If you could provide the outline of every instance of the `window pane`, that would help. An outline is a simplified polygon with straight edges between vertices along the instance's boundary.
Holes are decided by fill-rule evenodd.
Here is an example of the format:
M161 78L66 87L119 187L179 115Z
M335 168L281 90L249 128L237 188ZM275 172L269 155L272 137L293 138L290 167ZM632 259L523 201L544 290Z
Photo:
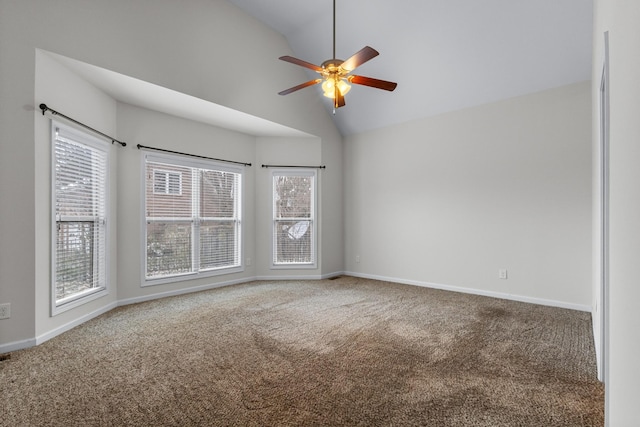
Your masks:
M311 218L313 176L274 176L274 180L275 214L276 218Z
M96 233L94 221L85 221L81 222L57 222L57 231L56 266L55 291L56 301L93 288L99 287L100 283L95 279L94 268L95 239Z
M165 164L148 162L146 176L146 216L152 218L192 218L192 197L193 193L191 168Z
M147 266L146 277L153 277L187 273L192 271L192 224L189 222L174 222L170 223L152 222L147 224Z
M200 199L200 216L203 218L236 218L236 201L238 178L238 174L224 171L206 170L200 170L200 186L201 190Z
M275 227L275 263L313 263L313 257L311 234L311 221L291 221L275 220Z
M273 246L273 264L284 265L305 264L309 265L315 263L314 198L315 173L295 171L289 175L275 172L273 176Z
M200 225L200 269L202 270L233 266L238 264L238 248L236 242L236 221L203 221Z
M240 246L240 191L241 173L219 168L212 162L210 168L203 167L209 162L198 161L193 163L181 157L175 159L177 164L172 164L173 156L163 156L146 155L146 181L145 204L147 227L147 264L145 277L152 280L190 273L197 276L200 272L241 267ZM161 171L165 173L166 192L160 195L156 190L154 171Z
M53 143L54 169L54 190L52 194L55 220L53 235L54 243L52 289L56 307L75 300L89 293L106 288L106 275L107 179L107 145L83 133L54 123Z

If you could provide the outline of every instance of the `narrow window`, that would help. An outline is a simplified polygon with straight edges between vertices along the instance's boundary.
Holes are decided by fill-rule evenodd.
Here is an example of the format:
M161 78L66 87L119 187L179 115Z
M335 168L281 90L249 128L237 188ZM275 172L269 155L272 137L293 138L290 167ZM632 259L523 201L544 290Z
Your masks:
M52 206L53 210L52 263L52 313L55 314L107 293L107 265L108 187L107 183L109 148L108 144L82 132L52 121Z
M145 179L145 236L144 240L145 258L144 281L148 284L163 283L176 280L179 276L189 276L188 278L241 271L241 169L230 167L213 162L193 161L177 156L147 154L144 161Z
M277 268L287 268L316 267L316 252L315 247L316 231L315 214L316 172L312 170L287 170L285 171L274 171L272 178L273 222L273 266Z

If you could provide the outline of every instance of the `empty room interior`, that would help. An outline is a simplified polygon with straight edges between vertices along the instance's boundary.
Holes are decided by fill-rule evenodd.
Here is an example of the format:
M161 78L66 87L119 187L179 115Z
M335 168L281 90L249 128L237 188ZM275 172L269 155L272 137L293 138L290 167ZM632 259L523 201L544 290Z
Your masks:
M640 83L640 4L619 0L410 0L404 1L114 0L0 0L0 396L7 406L0 412L0 425L637 425L640 274Z

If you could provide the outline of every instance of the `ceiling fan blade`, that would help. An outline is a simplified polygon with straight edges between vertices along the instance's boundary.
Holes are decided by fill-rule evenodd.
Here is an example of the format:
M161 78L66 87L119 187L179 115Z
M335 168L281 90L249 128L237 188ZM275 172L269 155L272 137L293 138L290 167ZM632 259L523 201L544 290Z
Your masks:
M323 79L315 79L290 88L282 91L277 94L281 95L286 95L301 89L320 83Z
M373 78L355 75L348 76L348 81L352 83L372 87L389 91L393 91L397 87L397 83Z
M363 64L373 58L379 55L379 52L369 46L365 46L365 47L353 55L348 59L341 64L341 68L349 72L353 71L357 67Z
M302 60L294 57L288 56L283 56L278 59L288 62L304 67L311 69L317 72L321 73L323 70L321 67Z

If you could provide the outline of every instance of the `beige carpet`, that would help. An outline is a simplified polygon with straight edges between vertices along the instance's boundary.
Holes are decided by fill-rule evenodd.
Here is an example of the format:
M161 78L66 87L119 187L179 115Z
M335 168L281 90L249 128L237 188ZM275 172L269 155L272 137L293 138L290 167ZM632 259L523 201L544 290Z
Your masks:
M342 276L338 280L256 282L118 308L34 348L12 353L10 359L0 362L1 426L322 426L603 426L603 386L596 379L591 322L587 313Z

